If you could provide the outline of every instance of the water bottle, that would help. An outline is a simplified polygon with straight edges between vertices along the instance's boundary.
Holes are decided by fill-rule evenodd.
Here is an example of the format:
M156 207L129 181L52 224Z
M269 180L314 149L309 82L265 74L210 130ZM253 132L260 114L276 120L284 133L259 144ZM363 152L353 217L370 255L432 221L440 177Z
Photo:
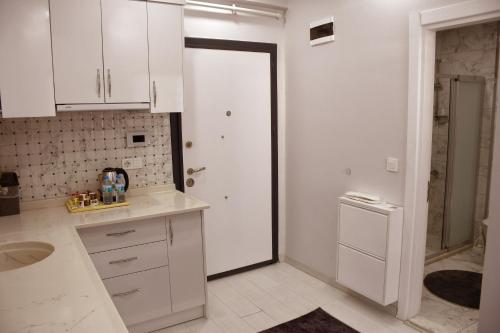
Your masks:
M102 198L103 202L105 205L109 205L113 203L113 187L111 182L108 176L105 176L104 179L104 183L102 187Z
M116 182L115 186L116 192L116 202L118 203L122 203L126 202L125 187L125 180L123 175L122 174L118 174L116 177Z

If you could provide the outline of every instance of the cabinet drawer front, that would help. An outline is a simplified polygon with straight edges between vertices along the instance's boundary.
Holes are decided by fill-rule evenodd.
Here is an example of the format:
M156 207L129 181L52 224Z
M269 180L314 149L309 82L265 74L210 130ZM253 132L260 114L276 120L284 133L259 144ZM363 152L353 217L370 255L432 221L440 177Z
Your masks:
M339 244L338 249L337 282L377 302L384 303L385 266L385 263L375 258Z
M142 271L149 269L156 268L168 265L167 246L165 241L158 242L130 247L121 249L95 253L90 255L93 262L102 279L105 279L131 273Z
M168 266L141 272L108 279L103 281L114 303L124 322L127 326L133 325L170 314L171 308L169 274Z
M339 241L343 244L356 248L385 260L386 255L388 216L375 212L344 204L340 204L339 229Z
M78 231L83 242L89 253L93 253L132 246L164 240L166 239L166 229L164 217L124 223L119 223L100 227L90 228L85 228Z

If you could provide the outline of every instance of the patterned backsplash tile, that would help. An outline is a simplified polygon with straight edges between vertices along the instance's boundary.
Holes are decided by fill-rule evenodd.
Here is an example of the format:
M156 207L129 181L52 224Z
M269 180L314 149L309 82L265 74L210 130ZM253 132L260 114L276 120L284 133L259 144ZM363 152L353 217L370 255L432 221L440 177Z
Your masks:
M121 160L125 158L142 157L144 161L144 167L136 170L128 170L131 188L142 188L173 183L172 171L169 114L153 114L142 111L100 111L98 112L74 112L58 113L57 117L47 118L0 119L0 171L16 171L19 177L20 184L21 200L28 201L65 197L76 191L95 190L98 186L97 175L106 167L121 167ZM140 148L126 148L126 132L145 131L149 139L149 146Z

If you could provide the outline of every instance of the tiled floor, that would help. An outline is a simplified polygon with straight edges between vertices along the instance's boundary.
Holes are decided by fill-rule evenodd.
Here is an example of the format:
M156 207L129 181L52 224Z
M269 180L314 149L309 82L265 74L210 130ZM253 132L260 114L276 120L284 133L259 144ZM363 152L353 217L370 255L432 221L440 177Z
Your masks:
M422 306L419 315L411 319L411 322L433 333L471 333L477 331L477 324L479 311L459 306L448 302L432 294L424 286L422 301ZM447 269L470 270L468 271L482 272L482 254L477 250L470 249L447 258L425 266L425 274L440 270Z
M208 286L209 292L208 319L200 319L173 327L159 332L164 333L213 333L217 332L230 333L258 332L302 315L318 307L322 307L326 311L340 320L363 333L413 333L417 332L394 317L385 310L367 301L334 288L298 270L287 264L282 263L215 281L210 282Z

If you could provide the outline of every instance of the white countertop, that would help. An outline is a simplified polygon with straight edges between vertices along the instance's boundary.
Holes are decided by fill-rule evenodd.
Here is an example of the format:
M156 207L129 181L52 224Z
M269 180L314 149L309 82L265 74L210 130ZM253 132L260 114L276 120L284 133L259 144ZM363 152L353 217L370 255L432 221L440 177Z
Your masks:
M130 206L86 213L70 214L65 207L46 208L23 211L20 215L0 218L0 244L23 241L35 241L48 242L54 246L55 250L49 257L38 263L11 271L0 272L0 333L7 333L46 333L66 332L87 333L124 333L128 332L111 300L75 229L190 212L208 208L208 204L177 191L167 191L129 197Z

